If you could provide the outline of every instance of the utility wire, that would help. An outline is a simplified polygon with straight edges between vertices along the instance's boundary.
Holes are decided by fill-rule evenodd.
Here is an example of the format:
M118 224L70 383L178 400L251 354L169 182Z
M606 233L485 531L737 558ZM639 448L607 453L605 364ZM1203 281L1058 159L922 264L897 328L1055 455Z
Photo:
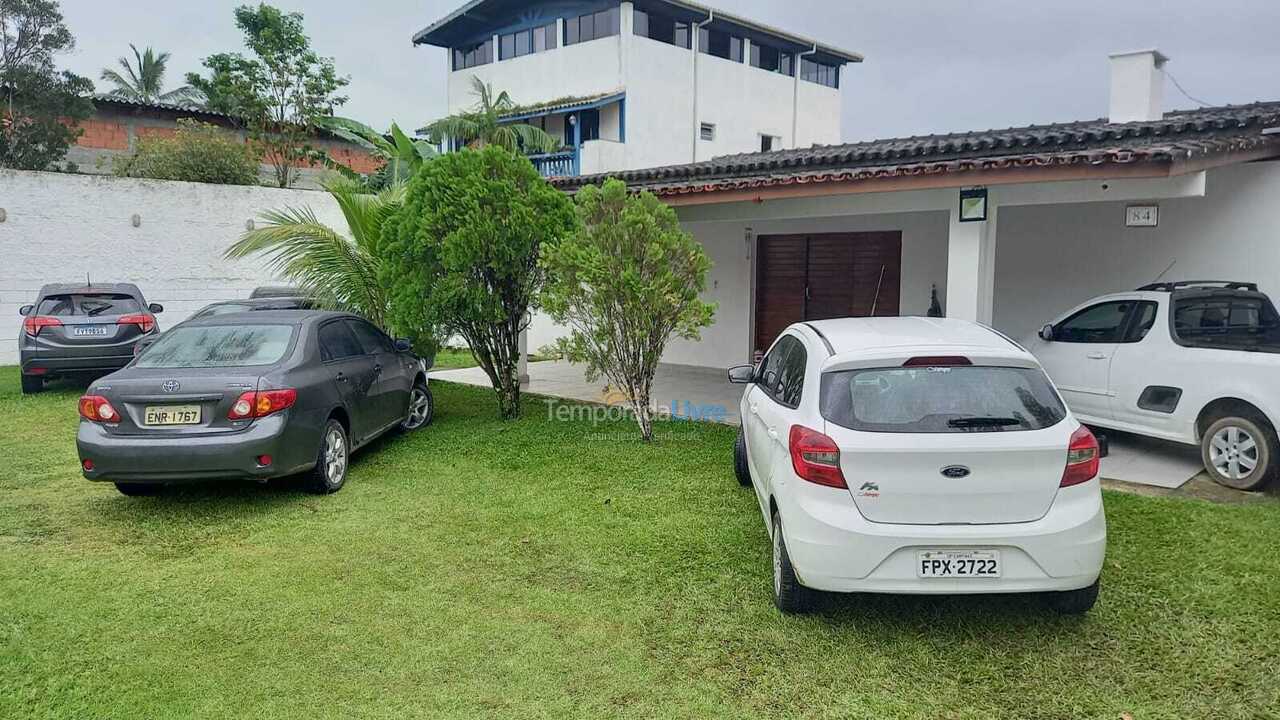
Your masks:
M1172 74L1167 71L1165 73L1177 90L1185 97L1203 107L1210 107L1211 104L1203 101L1189 94Z

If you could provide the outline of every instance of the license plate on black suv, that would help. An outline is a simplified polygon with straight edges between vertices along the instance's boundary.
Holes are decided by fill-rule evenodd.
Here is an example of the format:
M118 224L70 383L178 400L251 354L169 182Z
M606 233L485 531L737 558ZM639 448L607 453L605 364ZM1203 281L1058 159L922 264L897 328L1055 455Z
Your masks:
M107 327L98 325L84 325L82 326L75 326L71 329L74 337L103 337L108 334Z
M917 552L917 576L923 578L997 578L1001 577L1000 552L993 550L973 551L928 550Z

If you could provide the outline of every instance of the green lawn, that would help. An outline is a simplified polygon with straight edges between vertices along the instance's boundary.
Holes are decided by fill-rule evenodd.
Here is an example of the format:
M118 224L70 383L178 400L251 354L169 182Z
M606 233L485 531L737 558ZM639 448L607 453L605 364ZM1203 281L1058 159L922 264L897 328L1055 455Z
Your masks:
M814 617L781 617L769 603L768 546L758 510L730 473L731 428L689 424L662 424L657 446L640 446L630 425L591 426L549 421L543 401L531 397L524 420L499 422L489 392L437 383L437 423L416 435L388 439L356 458L346 489L331 497L309 496L286 484L205 486L137 500L79 478L74 447L76 388L64 386L37 397L20 397L14 368L0 368L0 710L1 718L322 717L680 718L684 717L1025 718L1252 718L1280 716L1280 505L1272 502L1232 506L1108 493L1111 542L1100 604L1087 618L1059 618L1028 598L842 597Z
M432 369L443 370L474 367L478 364L475 360L469 349L461 348L443 348L437 353ZM552 358L532 353L529 357L530 362L552 359Z

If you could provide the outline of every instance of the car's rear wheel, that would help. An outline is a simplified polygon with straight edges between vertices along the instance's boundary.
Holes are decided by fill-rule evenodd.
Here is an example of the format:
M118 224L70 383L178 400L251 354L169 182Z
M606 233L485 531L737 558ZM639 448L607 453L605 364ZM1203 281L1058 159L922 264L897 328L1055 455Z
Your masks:
M21 390L23 394L32 394L40 392L43 388L44 378L40 376L23 374L21 376Z
M138 483L128 483L118 482L114 484L118 491L126 496L137 497L153 496L158 494L162 491L163 486L158 484Z
M401 424L401 428L405 431L413 431L429 425L433 421L434 407L434 402L432 394L425 381L419 380L414 386L411 392L406 417Z
M1047 597L1048 604L1055 611L1061 614L1082 614L1091 610L1096 603L1100 588L1100 578L1087 587L1074 590L1050 593Z
M814 591L802 585L798 579L791 564L784 537L780 517L776 512L772 519L773 588L775 605L784 613L794 614L807 612L812 609L815 598Z
M339 421L330 418L325 426L320 450L315 467L310 474L309 490L317 494L331 494L341 489L345 483L350 455L350 447L345 429Z
M738 482L745 487L750 486L752 482L749 471L748 464L744 430L740 427L734 446L734 469Z
M1206 469L1215 482L1227 487L1240 490L1255 490L1267 483L1273 473L1273 458L1276 452L1277 443L1275 432L1267 423L1256 418L1245 416L1229 416L1221 418L1210 424L1203 434L1201 440L1202 458Z

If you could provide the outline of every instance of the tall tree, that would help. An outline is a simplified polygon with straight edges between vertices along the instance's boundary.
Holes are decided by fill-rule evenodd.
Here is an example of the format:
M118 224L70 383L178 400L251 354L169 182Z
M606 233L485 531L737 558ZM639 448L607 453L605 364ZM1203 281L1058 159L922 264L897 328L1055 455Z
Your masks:
M92 91L92 83L86 78L55 69L54 56L74 49L74 39L64 23L58 3L53 0L0 0L0 167L35 170L47 169L51 164L61 159L80 132L75 123L86 119L94 110L87 97Z
M199 92L187 84L170 92L163 89L167 63L171 56L168 52L156 53L150 46L141 52L134 45L129 44L135 58L132 63L127 56L118 57L117 62L124 73L106 67L101 74L100 79L115 86L108 94L115 97L147 103L195 103L204 100Z
M195 73L187 75L187 82L206 96L208 108L243 118L252 141L259 145L274 171L274 179L280 187L289 187L295 182L302 166L324 162L325 156L310 144L320 119L330 115L348 99L337 93L349 83L348 79L337 75L331 58L321 57L311 49L310 40L303 30L303 16L299 13L285 13L265 3L256 7L245 5L235 9L235 20L253 57L246 57L240 53L220 53L207 57L203 64L211 72L207 78Z
M503 116L518 108L506 91L497 92L477 77L471 77L476 102L472 110L451 115L432 122L425 129L428 139L435 144L452 141L474 148L480 148L489 145L497 145L511 152L523 152L528 154L551 152L558 148L561 143L541 129L525 123L501 122Z

